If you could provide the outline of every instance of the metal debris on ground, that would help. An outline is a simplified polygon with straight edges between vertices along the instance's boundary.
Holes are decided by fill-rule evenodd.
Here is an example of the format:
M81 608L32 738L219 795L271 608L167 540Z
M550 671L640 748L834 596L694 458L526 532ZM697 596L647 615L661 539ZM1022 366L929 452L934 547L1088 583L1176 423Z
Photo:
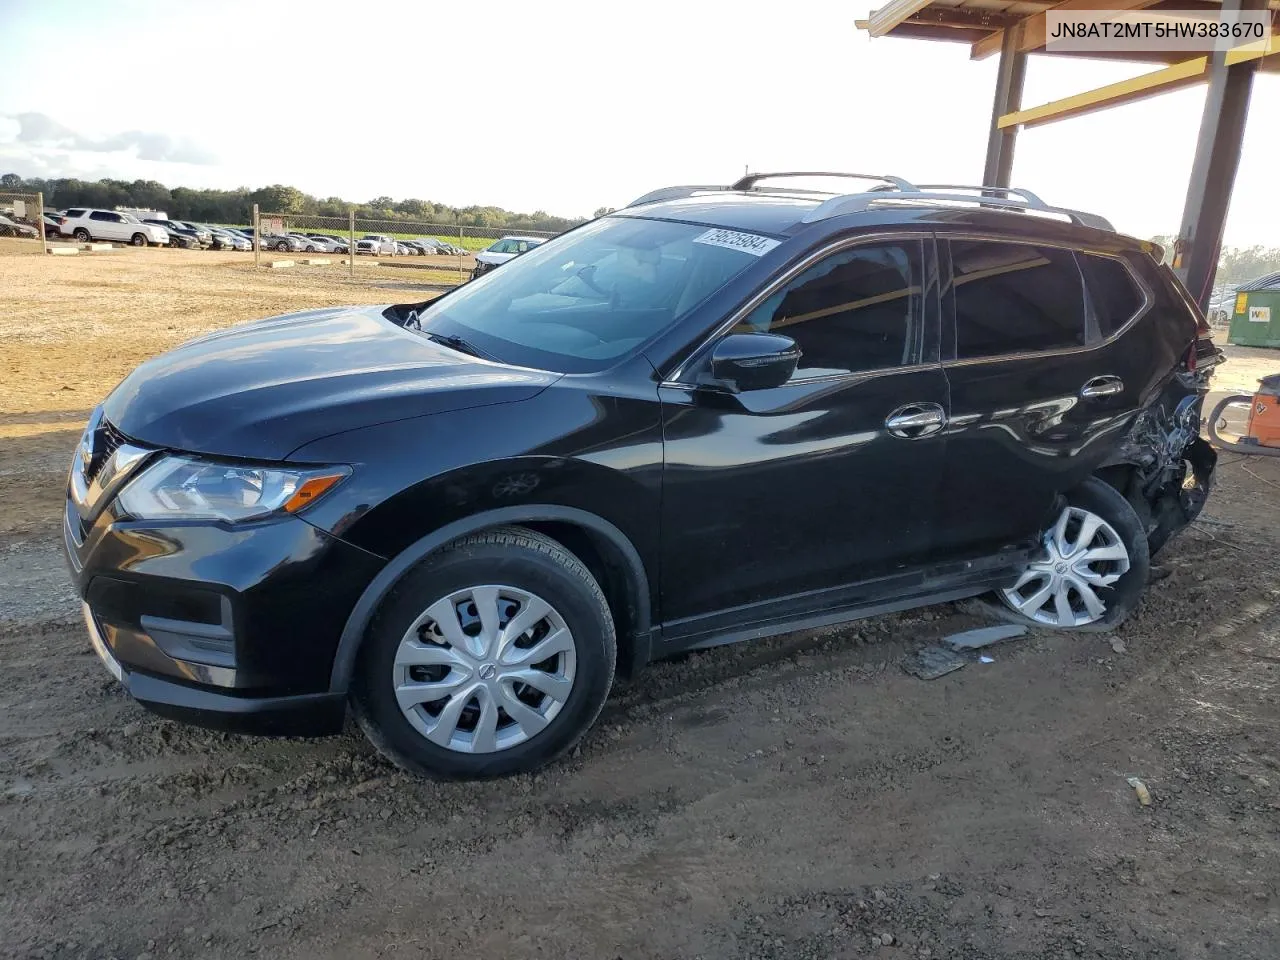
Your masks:
M1118 654L1123 654L1127 653L1127 647L1123 640L1119 637L1112 637L1110 640L1111 649Z
M1149 791L1143 781L1136 777L1128 777L1127 782L1134 790L1140 805L1145 807L1152 805L1152 799Z
M985 627L963 631L945 637L944 642L953 650L975 650L1008 640L1024 636L1028 632L1025 626L1009 624Z
M945 675L961 668L969 662L967 658L954 651L936 646L931 646L922 649L903 666L907 672L924 680L931 680Z

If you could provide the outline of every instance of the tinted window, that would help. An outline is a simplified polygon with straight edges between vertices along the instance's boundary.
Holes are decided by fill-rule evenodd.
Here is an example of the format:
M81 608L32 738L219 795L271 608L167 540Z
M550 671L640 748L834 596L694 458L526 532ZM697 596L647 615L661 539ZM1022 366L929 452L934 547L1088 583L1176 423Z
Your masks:
M73 208L67 210L64 216L71 218L78 218L83 217L85 210L80 208Z
M957 358L964 359L1073 347L1085 344L1085 320L1083 284L1074 256L1070 250L990 241L952 241L950 245L952 254Z
M1085 254L1080 254L1079 258L1085 277L1101 336L1105 338L1112 335L1134 317L1145 301L1145 296L1136 284L1130 272L1121 261L1111 258Z
M116 214L105 211L95 211L90 214L90 219L97 221L119 222L122 219Z
M918 316L921 287L921 249L918 240L898 243L864 245L835 254L805 271L767 299L734 329L738 332L772 332L792 337L802 350L796 379L896 367L914 362L919 358Z

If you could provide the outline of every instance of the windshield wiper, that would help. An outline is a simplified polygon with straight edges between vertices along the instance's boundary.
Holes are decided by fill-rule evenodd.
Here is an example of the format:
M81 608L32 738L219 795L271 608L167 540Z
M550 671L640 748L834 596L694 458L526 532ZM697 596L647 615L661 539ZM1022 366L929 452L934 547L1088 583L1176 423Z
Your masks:
M459 352L483 359L494 361L498 360L494 356L485 352L470 342L460 337L441 334L433 332L424 332L425 336L432 341Z

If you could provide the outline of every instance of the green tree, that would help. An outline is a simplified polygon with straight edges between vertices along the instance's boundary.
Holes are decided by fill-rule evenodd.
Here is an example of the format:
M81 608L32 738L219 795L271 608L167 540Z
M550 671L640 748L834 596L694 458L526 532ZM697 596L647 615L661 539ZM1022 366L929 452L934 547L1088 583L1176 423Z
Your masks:
M250 202L258 204L262 212L298 214L304 212L304 207L307 196L296 187L277 184L254 190L249 196Z

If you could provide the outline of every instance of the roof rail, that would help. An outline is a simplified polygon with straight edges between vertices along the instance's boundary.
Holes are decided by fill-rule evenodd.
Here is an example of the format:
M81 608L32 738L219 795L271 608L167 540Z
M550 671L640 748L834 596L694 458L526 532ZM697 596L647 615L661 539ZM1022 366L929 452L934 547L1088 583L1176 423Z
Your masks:
M1064 216L1076 224L1115 233L1115 227L1103 217L1082 211L1050 205L1030 190L989 185L928 184L917 185L897 176L815 171L785 171L748 174L728 186L716 185L671 186L652 191L632 202L629 207L687 197L706 192L745 191L816 194L829 197L803 218L803 222L810 223L841 215L865 211L877 204L888 202L909 202L964 203L1010 210L1029 211ZM874 181L875 185L860 193L834 194L824 191L763 187L755 186L762 180L801 177L843 178Z
M888 175L873 175L845 172L783 171L781 172L748 174L732 184L728 189L735 191L747 191L753 189L759 181L767 179L823 177L834 178L847 178L877 181L901 190L913 190L918 188L904 179Z
M841 215L865 211L877 204L888 202L917 202L968 203L986 207L1053 214L1067 217L1072 223L1115 233L1115 227L1102 216L1047 204L1037 195L1028 190L992 186L924 185L897 191L881 188L864 193L835 196L822 203L803 218L803 222L810 223ZM981 196L969 196L963 191L976 192Z
M656 189L638 198L626 206L631 207L692 196L698 193L707 192L721 192L727 189L722 185L686 185L682 186L672 186Z

